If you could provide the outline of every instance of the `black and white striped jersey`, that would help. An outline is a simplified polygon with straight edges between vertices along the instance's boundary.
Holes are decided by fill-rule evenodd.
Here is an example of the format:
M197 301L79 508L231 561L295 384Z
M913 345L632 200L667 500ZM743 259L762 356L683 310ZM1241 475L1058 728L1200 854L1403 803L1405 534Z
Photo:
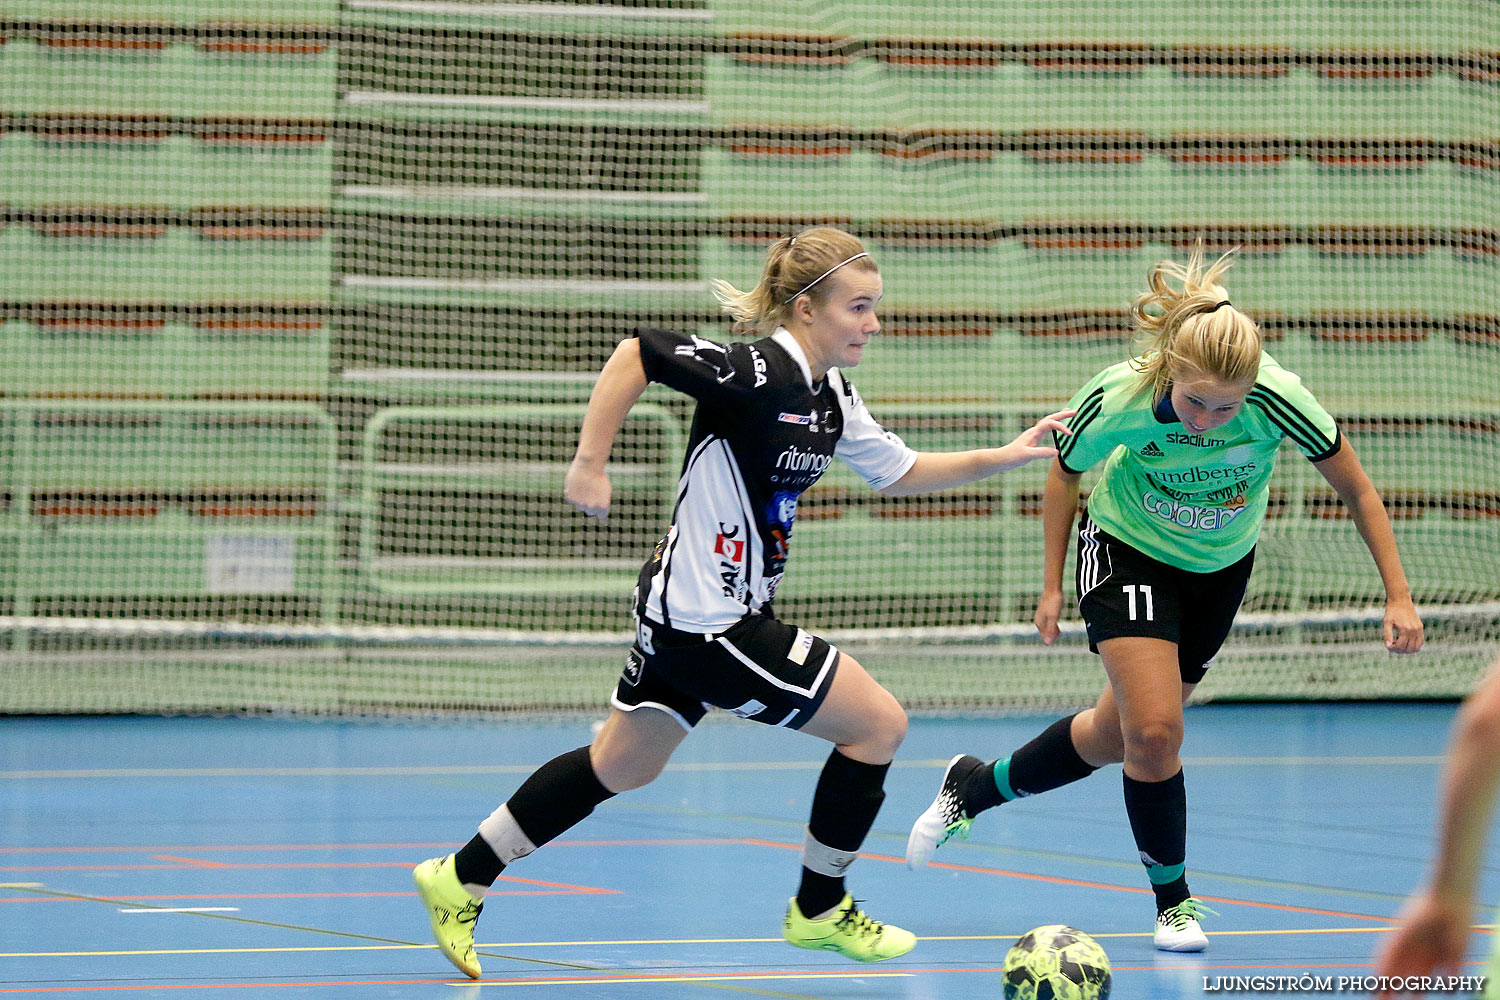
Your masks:
M771 604L786 565L799 496L821 477L835 454L878 490L897 482L916 461L916 452L874 420L854 388L835 368L815 384L804 352L786 329L756 342L721 344L693 335L648 329L637 331L646 376L693 397L697 403L670 528L642 570L637 596L647 619L684 632L716 633Z

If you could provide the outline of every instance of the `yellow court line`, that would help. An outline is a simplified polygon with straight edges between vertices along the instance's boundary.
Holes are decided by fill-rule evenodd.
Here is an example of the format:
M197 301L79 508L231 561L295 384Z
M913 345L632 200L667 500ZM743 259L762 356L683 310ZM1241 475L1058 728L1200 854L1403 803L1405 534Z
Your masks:
M390 950L429 950L437 947L430 944L393 944L368 945L288 946L279 947L119 950L0 953L0 958L104 957L162 955L252 954L379 951ZM783 938L607 939L476 943L476 949L514 949L557 947L639 946L666 946L732 944L783 944ZM1377 934L1391 932L1392 926L1371 927L1216 930L1216 936L1265 936L1331 934ZM1007 934L977 935L935 935L918 937L918 941L1016 941L1022 932ZM1090 932L1093 938L1140 938L1150 936L1150 932ZM1474 930L1491 930L1493 925L1476 923Z
M874 978L914 978L916 974L911 972L823 972L810 971L798 973L725 974L658 976L628 976L608 975L545 980L530 979L522 980L483 980L459 985L469 987L499 987L590 984L605 983L624 985L636 984L651 985L666 983L699 983L747 981L865 979Z
M321 952L348 952L394 950L415 950L436 949L437 945L413 944L380 945L300 946L244 948L158 949L36 952L0 952L0 958L105 957L171 955L251 954Z
M1392 925L1343 928L1306 928L1243 930L1214 929L1214 936L1254 936L1336 934L1356 934L1387 933L1395 929ZM980 935L922 936L918 941L968 941L1017 940L1018 935ZM1096 939L1113 938L1140 938L1151 937L1154 932L1100 932L1090 931L1089 936Z
M428 950L438 948L435 944L392 944L369 945L290 946L242 948L154 949L35 952L0 952L0 958L105 957L167 955L295 953L381 951L388 950ZM476 949L510 949L556 947L718 944L784 943L784 938L664 939L640 939L553 941L502 943L475 943Z

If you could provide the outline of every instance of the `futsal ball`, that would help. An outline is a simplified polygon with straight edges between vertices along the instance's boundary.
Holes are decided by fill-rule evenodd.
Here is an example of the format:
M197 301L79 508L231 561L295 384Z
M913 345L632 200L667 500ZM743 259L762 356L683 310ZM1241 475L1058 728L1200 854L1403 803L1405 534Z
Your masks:
M1086 933L1065 925L1049 925L1036 928L1023 935L1007 954L1003 968L1003 989L1005 1000L1107 1000L1111 987L1110 963L1104 949Z

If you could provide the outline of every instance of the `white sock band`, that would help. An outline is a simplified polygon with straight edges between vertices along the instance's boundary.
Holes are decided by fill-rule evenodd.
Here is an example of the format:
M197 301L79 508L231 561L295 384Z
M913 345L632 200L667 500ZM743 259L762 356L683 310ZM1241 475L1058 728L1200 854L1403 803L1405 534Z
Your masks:
M503 804L479 825L478 832L503 864L508 865L536 850L536 845L532 843L516 822L507 806Z
M823 844L815 839L808 829L805 839L802 857L802 865L814 873L830 877L842 878L858 856L858 851L841 851Z

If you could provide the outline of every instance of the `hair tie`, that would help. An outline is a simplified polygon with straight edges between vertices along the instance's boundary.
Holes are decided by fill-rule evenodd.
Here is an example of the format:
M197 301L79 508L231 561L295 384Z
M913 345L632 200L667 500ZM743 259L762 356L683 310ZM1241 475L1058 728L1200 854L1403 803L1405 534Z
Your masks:
M1214 312L1225 306L1231 306L1231 301L1226 299L1218 302L1205 311L1208 312Z
M855 260L868 256L868 252L860 252L835 265L814 279L781 304L785 305L790 304L836 270Z
M796 241L797 237L794 235L789 237L788 238L788 250L795 246Z

